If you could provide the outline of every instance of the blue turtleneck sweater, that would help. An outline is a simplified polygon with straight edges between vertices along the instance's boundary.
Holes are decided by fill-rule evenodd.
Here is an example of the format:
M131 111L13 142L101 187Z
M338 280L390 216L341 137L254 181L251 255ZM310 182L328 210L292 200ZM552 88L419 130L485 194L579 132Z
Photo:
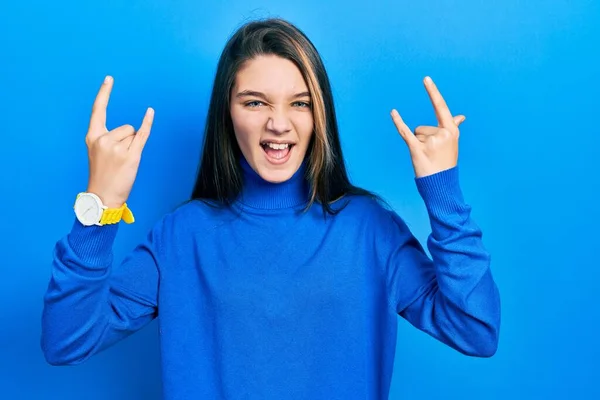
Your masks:
M342 200L348 203L338 215L325 217L319 204L302 213L309 196L302 169L283 185L264 182L242 159L245 181L243 192L231 208L213 208L200 201L189 202L160 219L142 242L119 263L113 261L112 249L119 225L84 227L76 219L71 232L56 243L50 281L44 300L41 346L48 362L54 365L79 364L158 318L164 399L387 399L395 352L398 316L449 346L467 355L486 357L496 352L500 320L499 294L490 271L490 256L483 246L480 233L460 192L457 167L415 181L428 211L432 232L427 243L432 257L428 257L400 216L369 197L352 196Z

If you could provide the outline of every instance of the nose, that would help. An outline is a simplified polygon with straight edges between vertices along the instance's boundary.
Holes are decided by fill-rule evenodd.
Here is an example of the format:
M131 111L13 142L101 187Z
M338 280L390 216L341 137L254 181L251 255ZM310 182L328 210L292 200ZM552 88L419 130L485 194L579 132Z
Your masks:
M267 129L272 132L279 135L283 134L290 131L292 126L291 122L289 118L285 112L281 110L274 110L269 116L267 123Z

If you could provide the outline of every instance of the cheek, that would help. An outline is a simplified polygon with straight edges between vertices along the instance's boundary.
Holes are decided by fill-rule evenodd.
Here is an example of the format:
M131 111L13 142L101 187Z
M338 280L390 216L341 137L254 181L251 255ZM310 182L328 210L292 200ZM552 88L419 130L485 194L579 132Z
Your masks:
M313 133L314 125L312 115L303 115L298 118L295 122L295 126L297 133L302 141L303 141L306 146Z
M232 121L236 137L241 147L244 146L248 147L260 138L261 132L261 121L258 113L254 113L232 112Z

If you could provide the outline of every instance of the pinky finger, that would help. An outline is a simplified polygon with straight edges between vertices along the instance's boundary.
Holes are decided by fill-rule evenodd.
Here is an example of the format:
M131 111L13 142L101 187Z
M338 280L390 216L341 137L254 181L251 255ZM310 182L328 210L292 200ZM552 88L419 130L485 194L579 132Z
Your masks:
M154 116L154 111L152 108L148 108L145 115L141 125L136 134L131 144L131 147L134 147L137 151L141 152L143 149L147 141L150 134L153 122Z

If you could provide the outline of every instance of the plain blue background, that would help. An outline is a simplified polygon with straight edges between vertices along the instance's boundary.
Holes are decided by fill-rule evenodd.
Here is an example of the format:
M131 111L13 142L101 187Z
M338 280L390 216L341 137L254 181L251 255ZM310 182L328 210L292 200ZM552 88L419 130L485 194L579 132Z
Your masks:
M115 83L108 114L109 129L128 122L138 127L147 106L156 108L155 123L130 200L138 222L121 230L114 250L118 260L141 239L156 220L190 195L200 152L201 134L217 59L228 36L249 17L281 16L297 24L314 41L327 66L335 94L344 150L354 182L382 194L408 222L422 241L429 232L428 219L414 184L408 151L389 118L389 110L397 107L411 128L436 121L421 80L431 74L454 113L468 116L461 128L460 161L462 187L493 258L493 270L502 294L503 317L499 350L492 359L469 358L447 348L399 319L398 345L391 399L561 399L600 398L598 279L598 205L599 91L600 7L597 1L487 1L375 1L229 2L112 0L91 2L72 1L4 3L0 16L0 181L2 215L0 301L0 399L159 399L160 386L156 322L78 367L51 367L45 363L39 346L42 299L49 278L52 249L56 241L68 232L73 220L72 201L87 183L87 156L84 140L92 101L105 74L113 74Z

